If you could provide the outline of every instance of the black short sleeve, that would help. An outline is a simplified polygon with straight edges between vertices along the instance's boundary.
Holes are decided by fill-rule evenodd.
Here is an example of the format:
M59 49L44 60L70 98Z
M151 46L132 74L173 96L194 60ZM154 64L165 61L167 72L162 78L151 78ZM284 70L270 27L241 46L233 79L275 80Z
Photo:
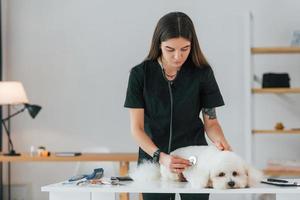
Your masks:
M202 107L205 108L212 108L224 105L224 102L214 75L212 68L209 66L207 66L205 70L205 78L203 84L202 82L203 86L200 95L201 95L200 98L202 103Z
M124 107L131 108L144 108L143 86L143 72L135 67L131 69L129 77L127 90L126 97L124 105Z

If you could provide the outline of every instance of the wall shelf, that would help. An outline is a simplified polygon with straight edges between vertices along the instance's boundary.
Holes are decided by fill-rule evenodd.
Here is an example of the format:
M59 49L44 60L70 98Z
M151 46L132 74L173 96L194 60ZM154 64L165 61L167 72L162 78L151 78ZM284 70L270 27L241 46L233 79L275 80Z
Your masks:
M251 53L254 54L287 54L296 53L300 53L300 47L252 47L251 49Z
M252 93L258 94L269 93L281 94L288 93L300 93L300 88L252 88Z
M256 134L300 134L300 129L298 130L299 129L295 130L292 129L288 130L260 130L256 129L251 131L253 132L251 133Z
M300 87L286 88L255 88L254 83L255 80L253 79L255 72L255 56L260 55L271 55L275 56L298 55L300 54L300 47L284 46L251 46L251 40L249 40L249 45L250 50L248 52L250 53L247 58L248 63L246 63L245 78L246 76L246 90L245 101L247 106L246 109L246 131L248 135L246 137L247 144L246 147L246 152L247 158L249 162L253 162L256 154L254 144L255 139L254 135L263 135L261 134L270 135L295 135L300 134L300 129L287 129L283 130L267 129L256 129L254 126L255 122L254 113L255 103L254 98L256 94L275 94L279 95L290 94L300 94ZM300 176L300 167L291 167L282 165L278 166L273 165L269 165L262 171L268 176ZM253 21L249 22L252 23Z
M264 169L263 168L263 173L268 176L289 176L291 177L300 176L300 168L292 167L276 166L269 166Z

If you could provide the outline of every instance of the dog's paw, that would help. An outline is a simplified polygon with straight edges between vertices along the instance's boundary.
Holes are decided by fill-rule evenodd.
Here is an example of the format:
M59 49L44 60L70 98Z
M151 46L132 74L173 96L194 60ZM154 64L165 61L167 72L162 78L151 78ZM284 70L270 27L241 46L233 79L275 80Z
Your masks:
M258 184L262 180L264 175L263 175L262 171L258 170L253 167L249 165L247 165L247 187L252 187Z

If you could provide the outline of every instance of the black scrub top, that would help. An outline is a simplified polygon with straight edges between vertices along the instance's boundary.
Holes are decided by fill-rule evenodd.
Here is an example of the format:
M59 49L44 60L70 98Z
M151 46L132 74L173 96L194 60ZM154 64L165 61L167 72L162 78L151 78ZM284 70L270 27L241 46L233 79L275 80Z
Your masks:
M171 146L171 151L181 147L193 145L207 145L204 133L204 126L202 121L199 116L202 108L212 108L224 105L223 99L214 76L213 69L209 66L196 67L192 62L187 60L183 65L175 78L171 83L171 87L173 99L173 116ZM147 60L131 69L128 84L126 97L124 107L131 108L144 108L144 128L146 133L158 147L162 151L168 153L170 130L170 125L171 103L168 83L163 74L162 69L157 60ZM152 158L140 148L139 151L139 162L143 159L151 160Z

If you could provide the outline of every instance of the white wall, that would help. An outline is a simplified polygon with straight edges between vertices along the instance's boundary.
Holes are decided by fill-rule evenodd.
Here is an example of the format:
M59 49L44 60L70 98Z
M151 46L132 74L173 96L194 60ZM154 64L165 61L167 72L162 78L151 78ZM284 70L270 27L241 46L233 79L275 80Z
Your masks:
M245 152L245 144L243 131L243 88L244 80L242 67L238 62L240 58L232 59L232 67L229 62L223 65L217 58L225 58L228 49L232 56L237 48L230 45L230 40L236 41L228 28L223 18L217 26L210 26L211 34L200 26L209 24L206 20L225 15L232 16L232 13L245 13L251 10L254 16L254 45L260 46L269 45L289 45L291 38L291 30L300 29L300 2L291 0L273 1L269 0L243 1L234 0L226 1L216 1L195 0L185 1L173 0L161 1L157 0L149 1L134 0L130 1L70 0L29 0L25 1L7 0L3 2L3 39L5 78L9 80L18 80L22 81L31 102L44 106L41 112L34 121L26 113L12 119L12 130L13 140L17 151L29 151L30 146L44 145L51 151L80 151L88 146L107 146L114 152L132 152L137 150L137 146L130 136L129 129L129 120L127 111L123 106L129 69L144 59L148 51L154 27L158 19L165 13L177 10L186 12L194 21L200 41L209 60L213 64L219 84L227 105L218 110L218 115L226 135L234 149L243 156ZM64 179L72 174L74 164L66 163L29 163L25 164L13 164L12 183L33 183L33 199L47 199L47 195L40 192L40 186ZM297 105L298 97L288 95L288 97L271 97L265 98L257 97L256 117L255 126L259 128L271 128L276 121L282 121L288 126L299 126L300 109ZM256 142L257 154L261 154L255 161L261 167L270 155L295 158L299 157L300 152L298 146L300 139L296 136L258 136ZM287 68L292 71L293 85L299 85L299 56L293 56L291 61L270 57L256 57L255 63L258 74L272 69L272 65L284 72ZM278 145L290 147L279 151ZM270 106L270 112L264 111ZM285 98L290 104L285 104ZM239 198L237 195L229 198Z

